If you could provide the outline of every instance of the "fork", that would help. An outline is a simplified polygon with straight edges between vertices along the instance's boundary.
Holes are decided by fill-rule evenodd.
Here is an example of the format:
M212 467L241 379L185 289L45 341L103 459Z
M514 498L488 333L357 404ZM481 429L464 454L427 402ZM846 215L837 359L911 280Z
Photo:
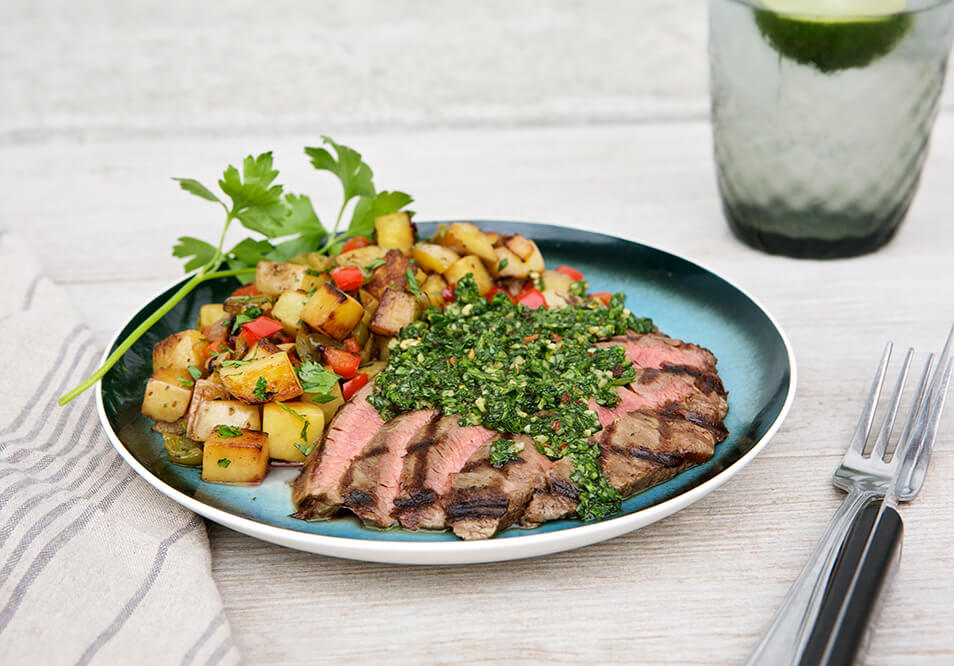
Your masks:
M894 452L889 459L891 434L894 429L914 351L908 350L886 410L886 415L872 445L872 431L893 345L887 344L847 452L835 473L833 483L849 493L832 518L808 562L789 591L767 630L745 662L749 666L795 664L801 660L822 606L826 590L830 589L842 544L866 508L876 501L887 496L900 502L909 501L917 495L924 481L954 365L954 359L950 358L954 330L952 326L932 378L931 373L933 354L928 357L910 408L909 415Z

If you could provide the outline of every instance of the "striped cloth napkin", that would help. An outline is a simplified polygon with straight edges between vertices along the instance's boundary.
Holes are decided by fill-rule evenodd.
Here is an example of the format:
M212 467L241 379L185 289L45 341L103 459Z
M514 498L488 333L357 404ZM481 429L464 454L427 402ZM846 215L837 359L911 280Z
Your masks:
M78 320L60 289L43 276L20 239L0 231L0 263L4 268L4 289L0 291L0 322L3 332L0 348L0 635L0 664L234 664L240 661L211 571L210 550L203 520L168 500L136 475L110 446L97 419L93 390L61 408L55 400L96 368L102 349Z

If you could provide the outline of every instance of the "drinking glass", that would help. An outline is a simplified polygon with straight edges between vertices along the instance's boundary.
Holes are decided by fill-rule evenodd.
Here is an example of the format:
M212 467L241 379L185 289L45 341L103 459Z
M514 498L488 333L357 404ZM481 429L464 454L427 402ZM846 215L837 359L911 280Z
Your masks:
M725 216L736 237L766 252L802 257L828 258L858 255L878 249L893 237L906 213L917 188L939 102L954 29L954 0L773 0L711 0L709 45L712 122L717 179Z

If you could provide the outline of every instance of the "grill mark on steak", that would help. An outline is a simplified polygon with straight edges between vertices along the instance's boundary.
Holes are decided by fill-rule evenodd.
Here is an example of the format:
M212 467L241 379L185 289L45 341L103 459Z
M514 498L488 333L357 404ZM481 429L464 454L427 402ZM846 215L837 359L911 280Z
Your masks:
M652 462L664 467L672 467L681 465L683 461L681 456L670 454L654 452L644 447L620 447L613 445L603 445L602 449L613 453L620 456L638 458Z

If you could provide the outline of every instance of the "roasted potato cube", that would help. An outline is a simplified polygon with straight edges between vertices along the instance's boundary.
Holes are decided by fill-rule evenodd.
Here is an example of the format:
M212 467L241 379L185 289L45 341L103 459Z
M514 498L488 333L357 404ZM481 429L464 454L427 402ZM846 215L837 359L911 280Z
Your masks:
M193 391L191 379L187 380L170 370L161 370L151 378L147 382L141 410L143 415L157 421L175 421L185 415L188 410ZM179 379L184 380L180 384Z
M303 279L306 275L307 267L299 264L270 262L271 261L260 261L257 265L254 283L259 292L270 297L275 297L288 290L295 290L301 288Z
M503 278L511 277L520 278L525 278L530 274L530 269L528 265L514 253L505 247L495 247L494 249L497 257L497 261L489 266L490 272L494 277Z
M550 270L542 271L541 277L544 284L545 290L568 294L573 280L566 274Z
M207 304L200 307L199 316L199 328L204 329L224 318L226 314L223 304Z
M207 379L196 379L192 393L192 399L188 409L186 424L186 434L190 439L202 441L195 435L200 409L204 403L216 400L226 400L230 398L218 374L214 374Z
M303 393L299 401L306 403L315 405L321 410L324 416L324 423L329 423L339 409L344 403L343 395L339 384L335 383L328 395L333 397L328 401L327 396L310 393Z
M391 290L387 290L383 294L379 305L370 325L370 329L375 333L382 335L395 336L406 325L415 319L417 311L415 298L406 292Z
M184 377L189 377L188 368L192 366L201 368L202 352L207 344L198 330L188 330L174 334L155 344L152 351L153 372L166 369L171 370Z
M316 403L293 401L284 403L271 403L263 406L262 426L268 437L269 454L271 458L291 462L303 462L306 457L306 452L310 452L319 441L323 433L325 420L323 411Z
M306 273L298 290L307 293L327 282L331 281L331 277L329 272L322 272L316 274L310 273Z
M533 242L519 234L514 234L501 237L502 244L508 249L519 257L521 260L526 261L532 253L535 246Z
M266 434L255 430L223 427L215 430L205 443L203 452L201 477L203 481L216 482L251 483L261 482L266 475L269 458L269 446Z
M450 248L461 255L470 254L476 255L482 259L489 262L494 261L493 243L490 238L474 224L466 222L454 222L446 229L440 239L440 244Z
M449 248L439 245L431 243L419 243L411 249L412 255L417 264L425 270L434 273L443 273L461 257L458 254Z
M271 401L282 401L289 400L301 395L302 389L294 368L286 352L279 352L247 363L241 366L225 368L221 374L223 383L231 395L248 404L259 404Z
M569 304L564 296L565 295L552 290L548 289L541 292L548 308L553 309L563 307Z
M388 249L408 250L414 243L414 228L407 212L398 212L378 217L374 221L377 243L381 247Z
M364 309L358 301L341 291L331 281L319 286L311 297L306 302L300 314L300 318L310 326L319 330L331 337L340 340L346 338L358 323L364 314Z
M446 280L439 275L431 274L420 286L421 291L427 296L430 303L433 307L443 308L446 304L442 292L447 286Z
M386 263L374 270L371 281L364 287L369 293L380 300L384 292L389 289L403 290L407 284L407 272L410 267L410 261L398 250L389 250L385 257Z
M241 359L245 361L250 361L263 358L283 351L275 344L266 339L260 339L249 349ZM223 370L231 372L230 368L227 367Z
M301 316L302 311L309 297L304 291L287 291L282 293L272 308L271 316L277 321L282 324L283 330L290 335L295 335L299 329L302 321Z
M365 267L376 260L384 258L388 250L378 245L370 245L342 253L336 256L334 260L338 266L351 265L356 265Z
M206 441L211 435L214 428L220 425L224 425L255 430L260 429L261 421L258 406L248 405L236 400L211 400L202 402L196 411L193 427L187 433L188 437L196 441Z
M455 284L468 273L472 274L480 294L483 295L489 291L493 284L492 278L479 258L473 255L468 255L459 260L445 272L444 277L450 284Z
M334 258L318 252L310 252L297 256L289 261L292 263L301 264L316 271L326 271L334 266Z

